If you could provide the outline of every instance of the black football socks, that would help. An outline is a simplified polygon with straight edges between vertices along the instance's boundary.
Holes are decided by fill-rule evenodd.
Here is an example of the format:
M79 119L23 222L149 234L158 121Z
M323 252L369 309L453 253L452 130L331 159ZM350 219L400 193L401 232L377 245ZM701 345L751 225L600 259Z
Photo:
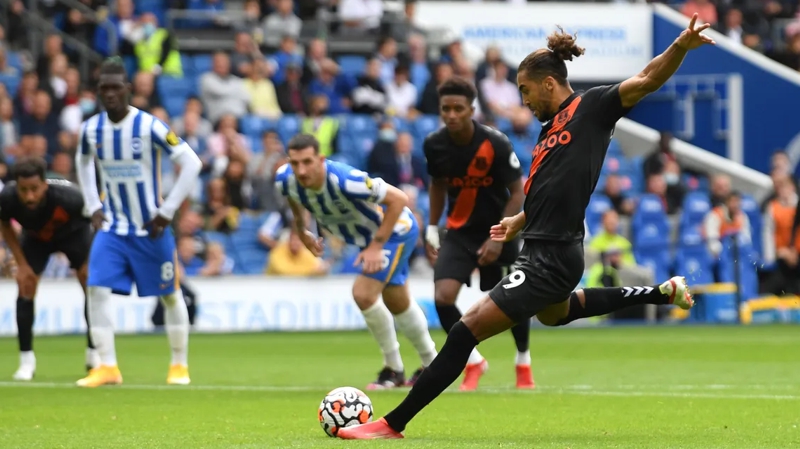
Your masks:
M87 329L86 331L87 339L87 347L90 349L95 349L94 343L93 343L91 335L91 331L88 312L88 298L85 298L84 315L86 325Z
M530 319L526 319L510 329L514 338L518 353L526 353L529 349L530 327Z
M449 333L450 329L461 319L462 315L459 309L454 305L443 305L437 304L435 305L439 320L441 325L445 332Z
M34 302L30 299L19 297L18 296L16 304L16 320L18 331L18 340L20 352L25 352L32 351L33 347L33 335L34 313Z
M663 305L669 303L669 296L662 293L657 285L655 286L621 287L583 289L585 303L581 302L576 292L570 294L569 312L567 316L559 321L557 325L564 325L578 319L605 315L631 306L647 304Z
M478 342L471 332L463 322L459 321L452 327L442 348L438 355L428 367L423 371L405 399L393 410L385 416L386 421L392 429L398 432L402 432L408 423L426 406L439 395L460 376L466 365L471 352L477 346Z

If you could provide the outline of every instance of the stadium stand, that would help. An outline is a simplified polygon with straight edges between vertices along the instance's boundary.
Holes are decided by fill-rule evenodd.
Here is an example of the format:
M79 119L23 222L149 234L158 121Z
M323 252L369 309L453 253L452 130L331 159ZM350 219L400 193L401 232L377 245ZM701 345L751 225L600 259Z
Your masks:
M426 220L427 202L422 144L426 135L441 126L436 113L435 85L451 72L472 79L482 88L481 79L494 73L485 60L477 69L465 64L456 47L426 48L426 33L413 24L413 8L401 9L389 1L377 30L365 21L360 32L336 20L335 12L323 2L293 2L291 11L277 11L268 2L191 0L90 1L98 22L75 23L69 2L56 2L56 7L27 12L55 22L59 30L96 47L101 57L111 52L105 43L113 33L134 84L134 103L163 118L197 150L204 163L203 180L175 224L179 237L191 237L195 243L195 256L204 261L210 244L221 246L229 263L204 271L205 276L225 274L224 265L235 274L256 275L268 270L270 250L284 238L286 221L265 231L271 212L288 212L269 185L290 137L299 131L312 131L330 151L330 157L366 170L370 152L379 145L397 149L398 135L410 135L411 155L398 154L399 182L414 200L412 206L421 220ZM653 268L656 279L665 279L672 273L696 273L694 282L732 281L735 270L729 241L717 260L708 252L702 223L725 190L716 193L704 171L680 165L668 138L655 148L625 145L614 139L596 193L587 210L587 225L592 235L600 229L603 212L613 208L623 217L623 234L632 242L637 263ZM75 180L69 156L74 150L76 123L100 110L93 92L93 70L83 70L85 53L63 42L59 33L40 33L42 47L32 47L27 34L14 20L22 20L18 10L4 10L0 83L5 88L0 101L0 123L3 164L11 164L16 156L39 151L49 159L52 175ZM708 18L718 30L742 43L798 70L800 31L793 6L767 16L757 9L742 10L720 4ZM514 99L502 114L481 95L475 118L508 134L524 167L530 163L530 150L538 135L540 124ZM752 196L745 195L742 208L749 218L751 239L736 250L758 262L762 249L761 207ZM39 143L43 120L34 118L31 103L39 89L51 96L52 108L43 121L57 123L58 138ZM740 273L747 295L757 295L759 289L755 261ZM328 256L332 273L351 270L342 258L352 256L346 249L334 248ZM156 86L150 91L135 76L141 66L151 66ZM695 0L671 5L687 14L700 8ZM3 273L13 273L11 254L6 251ZM174 174L174 167L164 164L165 188ZM222 125L224 114L234 114L232 126ZM187 210L199 213L200 223L191 222ZM509 67L506 83L513 84L513 67ZM422 165L410 164L411 156L423 160ZM182 76L170 74L177 66ZM221 117L215 124L208 116ZM213 52L224 51L222 59Z

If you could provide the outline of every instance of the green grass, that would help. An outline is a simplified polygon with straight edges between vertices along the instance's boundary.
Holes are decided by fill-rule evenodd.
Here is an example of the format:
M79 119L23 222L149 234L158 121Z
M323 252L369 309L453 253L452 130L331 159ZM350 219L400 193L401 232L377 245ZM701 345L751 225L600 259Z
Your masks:
M83 374L83 340L78 337L37 338L38 379L29 385L0 381L0 448L309 448L368 447L455 448L733 448L752 449L800 447L800 327L643 327L534 330L532 336L533 369L538 387L534 392L517 392L513 388L513 344L510 335L502 335L480 346L492 365L477 393L446 392L409 424L404 441L349 442L328 438L316 422L316 408L326 392L344 384L364 388L380 367L379 351L367 333L193 335L190 362L193 384L187 388L165 386L169 350L164 335L118 337L117 348L125 385L84 391L70 385ZM0 373L7 377L17 368L16 341L0 338ZM369 392L379 417L403 399L404 391ZM406 340L401 341L408 372L419 364ZM436 330L436 339L441 345L443 334Z

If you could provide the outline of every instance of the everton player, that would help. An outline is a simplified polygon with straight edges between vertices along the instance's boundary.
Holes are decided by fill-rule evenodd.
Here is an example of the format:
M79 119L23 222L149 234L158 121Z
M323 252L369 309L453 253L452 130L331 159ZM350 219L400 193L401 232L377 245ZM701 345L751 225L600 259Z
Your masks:
M506 277L484 298L473 306L451 330L439 355L423 372L403 402L383 418L368 424L341 429L337 435L345 439L376 439L399 438L409 422L456 379L477 344L535 315L545 325L559 326L584 317L603 315L635 304L674 304L683 309L691 308L694 302L684 278L677 276L661 284L638 289L594 288L572 291L579 281L584 270L583 247L585 209L599 177L603 162L616 122L644 97L660 88L677 70L688 51L714 41L700 33L710 24L695 28L697 17L695 13L689 25L665 52L658 56L638 74L618 84L593 88L583 93L574 93L567 79L567 68L565 62L583 54L584 49L576 45L574 37L561 31L548 36L548 48L532 52L520 63L517 80L523 101L544 124L525 186L526 197L523 212L504 219L490 230L495 241L509 241L519 234L524 241L516 271Z
M469 286L473 271L479 269L481 290L488 291L510 272L511 266L517 257L520 244L518 238L506 243L495 241L489 238L489 229L504 217L520 212L524 197L520 164L507 137L502 133L472 120L477 92L469 81L455 77L447 80L439 86L440 116L445 126L427 137L423 146L432 180L430 191L430 218L426 233L427 250L431 259L435 260L434 273L436 309L443 329L447 332L461 319L461 314L455 303L462 284ZM517 388L533 388L529 349L530 320L522 320L511 329L517 346L516 366ZM470 355L460 389L464 391L476 390L480 378L488 367L488 363L475 348ZM447 232L441 244L438 226L444 209L445 197L449 201L446 225Z
M14 380L29 381L33 379L36 369L36 360L33 350L34 301L40 276L53 253L61 252L66 255L72 268L76 270L78 279L85 293L87 278L87 262L92 239L91 223L84 213L84 202L80 189L65 180L45 180L46 162L41 157L19 159L13 168L14 181L5 186L0 194L0 231L16 262L18 291L16 314L20 355L20 366L13 376ZM87 369L95 368L99 361L92 342L87 319L87 340L86 361ZM16 220L22 227L22 238L18 239L10 220Z

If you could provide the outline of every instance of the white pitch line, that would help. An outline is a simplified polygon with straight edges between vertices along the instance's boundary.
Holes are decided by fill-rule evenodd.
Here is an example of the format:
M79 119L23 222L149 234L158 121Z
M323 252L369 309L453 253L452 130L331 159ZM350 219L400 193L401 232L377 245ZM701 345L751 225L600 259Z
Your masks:
M712 392L684 392L657 390L646 391L629 389L625 390L616 390L605 388L597 388L590 385L574 385L559 387L549 387L537 386L535 391L523 390L518 390L512 387L504 388L491 387L478 389L477 394L557 394L595 396L637 397L665 397L711 399L747 399L786 400L793 401L800 400L800 395L788 394L759 394ZM105 387L104 390L114 389L156 391L179 391L183 390L198 391L234 391L257 392L323 392L331 389L330 387L310 386L273 386L263 385L259 386L249 385L199 385L179 386L136 384L124 384L119 386ZM0 387L13 388L72 389L78 388L72 383L36 382L0 382ZM453 389L449 389L444 393L469 394ZM409 391L403 388L394 390L384 390L391 393ZM747 386L726 385L725 387L746 389Z

